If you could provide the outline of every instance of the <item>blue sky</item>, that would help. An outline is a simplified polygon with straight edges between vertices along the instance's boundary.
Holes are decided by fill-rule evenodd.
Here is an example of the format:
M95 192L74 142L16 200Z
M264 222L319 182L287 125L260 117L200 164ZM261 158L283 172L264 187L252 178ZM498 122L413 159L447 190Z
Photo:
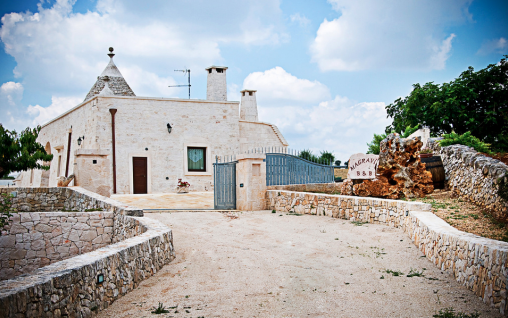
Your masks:
M469 66L480 69L497 62L508 52L508 1L429 0L425 1L329 0L302 1L244 0L146 0L24 0L1 2L2 24L0 34L3 49L0 53L0 121L6 128L18 130L46 122L60 113L80 103L108 62L107 51L109 45L115 47L115 62L137 96L177 97L186 98L186 90L166 87L187 82L185 76L172 70L188 67L192 72L192 98L206 98L206 67L213 64L227 66L228 100L239 100L239 91L244 88L257 90L260 120L277 124L292 147L299 149L328 150L344 161L353 153L365 152L373 133L381 133L391 121L386 118L384 106L411 92L412 84L432 81L440 83L454 79Z

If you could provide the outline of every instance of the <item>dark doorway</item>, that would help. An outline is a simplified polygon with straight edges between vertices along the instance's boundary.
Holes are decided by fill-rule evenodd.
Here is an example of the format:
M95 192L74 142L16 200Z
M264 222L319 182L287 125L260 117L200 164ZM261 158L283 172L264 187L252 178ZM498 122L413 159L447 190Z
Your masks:
M147 157L133 157L133 194L147 194Z

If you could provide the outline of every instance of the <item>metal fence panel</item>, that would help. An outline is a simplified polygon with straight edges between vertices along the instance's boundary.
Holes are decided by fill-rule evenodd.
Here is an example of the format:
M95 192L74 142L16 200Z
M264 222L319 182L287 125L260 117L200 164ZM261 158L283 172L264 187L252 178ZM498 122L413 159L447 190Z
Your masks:
M318 164L293 155L281 153L266 153L266 182L267 186L276 185L302 184L313 183L334 183L334 167L329 165Z

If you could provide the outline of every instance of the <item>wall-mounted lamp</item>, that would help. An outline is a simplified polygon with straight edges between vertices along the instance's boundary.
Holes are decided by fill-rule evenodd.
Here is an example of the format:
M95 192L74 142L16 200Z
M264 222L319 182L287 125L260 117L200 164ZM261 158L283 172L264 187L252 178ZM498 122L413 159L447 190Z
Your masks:
M79 137L77 141L78 145L81 145L82 141L84 141L85 137L83 136L81 137Z
M172 127L168 122L167 125L168 133L171 133L172 129Z
M102 284L104 281L104 274L100 273L102 274L98 274L97 279L97 284Z

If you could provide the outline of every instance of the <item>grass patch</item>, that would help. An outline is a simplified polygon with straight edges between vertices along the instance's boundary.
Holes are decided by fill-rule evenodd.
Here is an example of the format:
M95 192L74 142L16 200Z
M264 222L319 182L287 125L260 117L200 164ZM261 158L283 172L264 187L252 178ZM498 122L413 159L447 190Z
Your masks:
M451 307L447 308L445 308L440 310L438 314L433 315L434 318L477 318L481 315L477 312L469 314L461 312L455 312L455 310Z
M409 273L405 276L410 277L424 277L423 272L425 270L423 270L420 272L418 272L418 271L411 268Z
M388 269L384 271L388 274L392 274L392 276L394 276L398 277L404 275L404 273L400 271L395 271Z
M155 314L160 314L169 313L169 310L166 310L164 306L163 307L163 303L159 302L159 306L153 311L150 313Z
M368 224L368 222L358 221L352 221L351 223L355 225L356 226L361 226L365 224Z

